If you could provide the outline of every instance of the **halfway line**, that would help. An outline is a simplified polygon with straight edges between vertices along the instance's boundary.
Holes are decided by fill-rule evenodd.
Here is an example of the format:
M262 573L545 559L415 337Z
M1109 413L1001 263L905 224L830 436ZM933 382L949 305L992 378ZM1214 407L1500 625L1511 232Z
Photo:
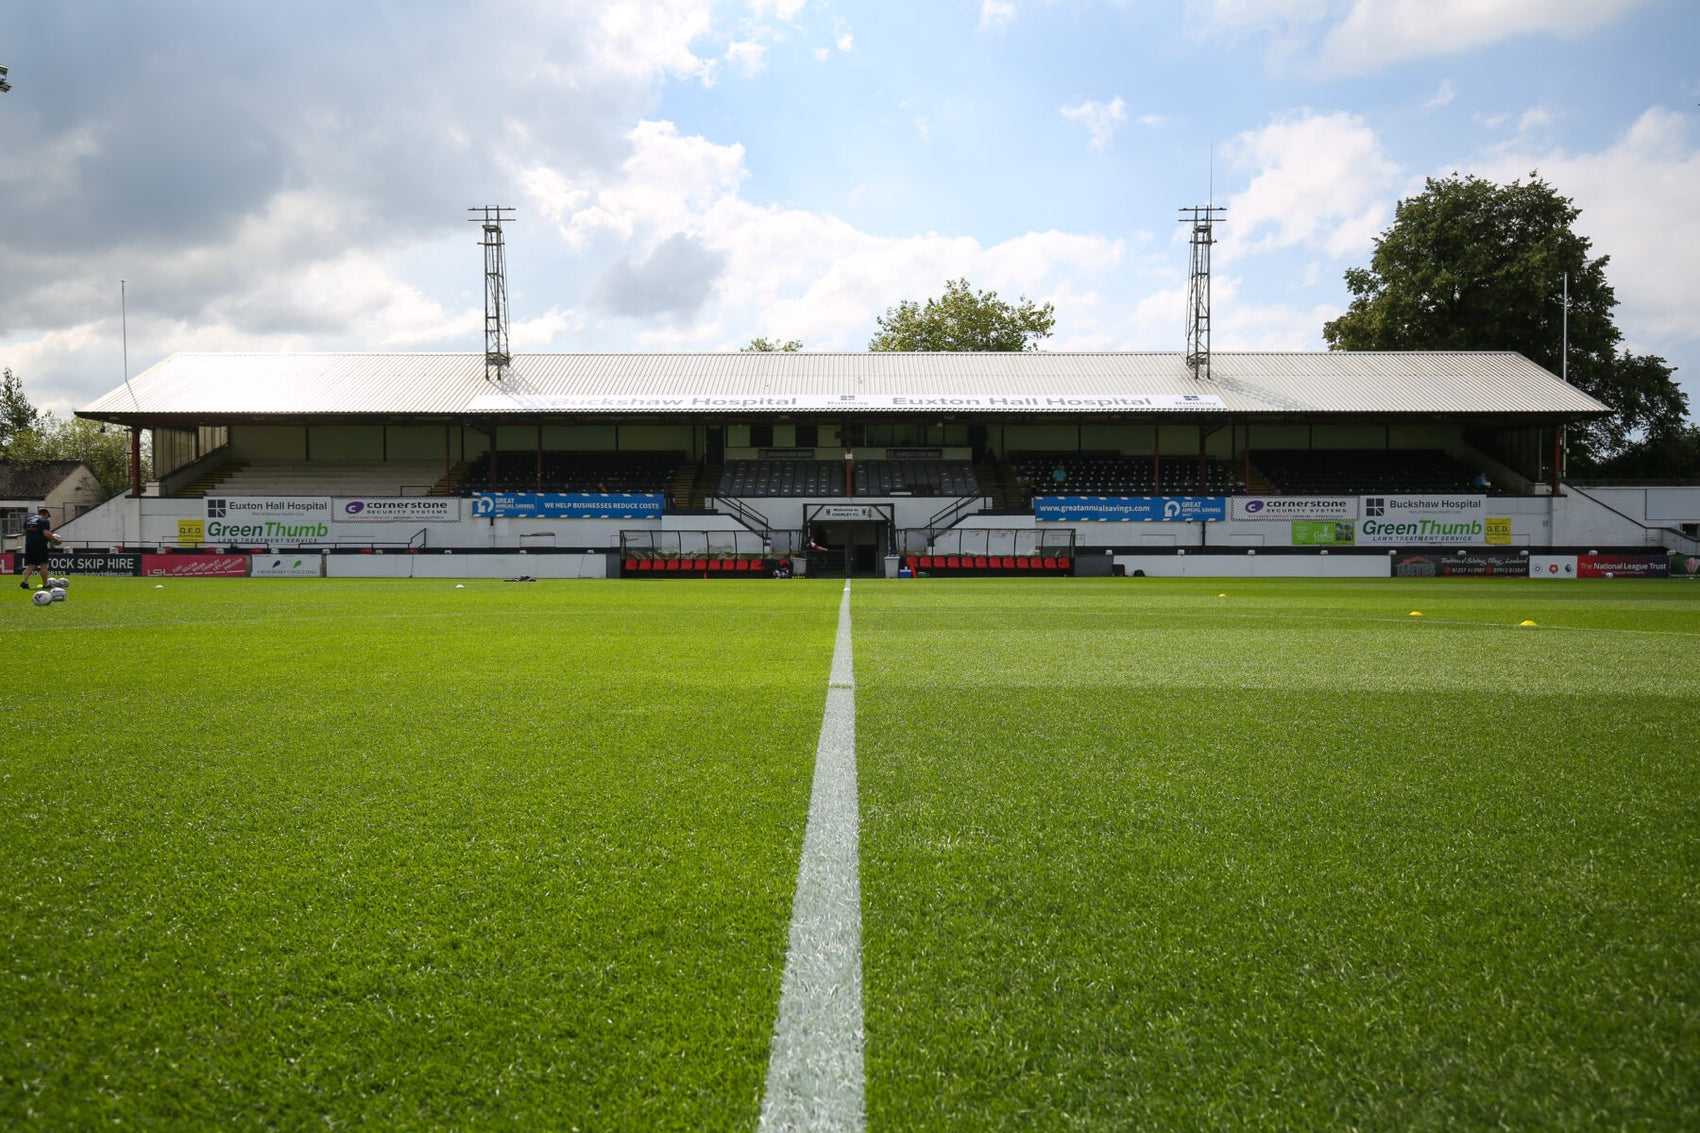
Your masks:
M845 581L825 708L818 746L808 821L804 838L787 956L759 1126L763 1130L863 1130L865 1125L862 1002L861 985L858 808L855 750L855 717L849 581Z

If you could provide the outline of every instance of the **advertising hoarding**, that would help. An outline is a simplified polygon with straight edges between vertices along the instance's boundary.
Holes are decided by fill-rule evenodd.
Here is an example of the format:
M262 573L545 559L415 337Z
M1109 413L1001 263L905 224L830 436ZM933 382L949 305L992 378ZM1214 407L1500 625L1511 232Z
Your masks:
M1486 496L1461 495L1381 495L1360 497L1360 515L1355 540L1360 545L1384 545L1407 546L1486 543L1489 530ZM1495 526L1496 538L1502 532L1509 543L1509 520L1495 516L1504 526Z
M413 523L458 523L462 517L462 501L457 497L361 497L357 498L336 498L332 500L331 515L336 522L346 523L408 522Z
M1349 546L1355 543L1355 524L1350 521L1326 521L1294 520L1291 524L1292 546Z
M326 541L330 537L331 501L328 497L208 497L205 501L205 541L210 544L241 543L285 544Z
M133 552L116 552L112 553L69 553L49 554L47 566L50 574L66 575L134 576L141 573L143 555Z
M1064 522L1097 521L1126 522L1163 522L1218 521L1227 518L1227 497L1109 497L1087 496L1041 496L1034 499L1035 518L1041 521Z
M249 577L262 578L318 578L324 575L324 557L316 553L306 554L283 554L252 555Z
M142 554L141 573L148 577L247 577L249 556L240 554Z
M1237 520L1300 521L1356 520L1359 514L1359 498L1351 496L1296 496L1235 496L1230 501L1230 517Z
M665 497L660 494L537 493L485 493L473 498L473 516L483 518L661 518Z

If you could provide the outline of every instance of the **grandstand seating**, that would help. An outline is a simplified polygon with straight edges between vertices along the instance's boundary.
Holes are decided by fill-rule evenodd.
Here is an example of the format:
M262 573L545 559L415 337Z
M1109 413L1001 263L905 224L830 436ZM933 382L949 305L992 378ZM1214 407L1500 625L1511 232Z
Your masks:
M1025 576L1072 575L1074 563L1071 556L1045 555L1012 556L955 554L913 555L905 556L903 564L917 576L945 576L1004 575Z
M534 451L500 451L495 456L495 481L492 485L490 454L485 454L471 464L464 480L465 490L471 493L493 489L506 492L546 491L551 492L664 493L672 487L678 467L686 461L679 452L582 452L544 451L541 455L541 483L539 473L539 454Z
M776 569L788 574L791 568L790 559L765 560L760 558L707 556L649 557L626 557L622 562L622 577L641 578L693 577L698 578L769 578Z
M1175 455L1171 457L1127 456L1110 453L1012 453L1010 464L1033 495L1225 495L1245 490L1242 481L1228 466L1212 457L1200 462L1196 456ZM1065 473L1060 480L1054 475L1059 468Z
M260 462L232 465L226 476L205 478L205 486L194 491L184 490L183 495L204 494L254 496L387 496L422 495L444 475L442 461L345 461L300 463Z
M785 460L732 460L725 463L719 485L718 495L736 497L837 497L844 495L844 470L842 462Z
M1365 493L1469 493L1474 472L1462 462L1439 450L1373 450L1279 450L1253 451L1252 461L1277 491L1284 494Z
M737 497L838 497L844 495L844 463L839 461L735 460L726 462L720 482L719 495ZM934 460L899 461L865 460L854 463L855 496L887 497L898 495L923 496L973 496L981 491L971 465L968 461Z

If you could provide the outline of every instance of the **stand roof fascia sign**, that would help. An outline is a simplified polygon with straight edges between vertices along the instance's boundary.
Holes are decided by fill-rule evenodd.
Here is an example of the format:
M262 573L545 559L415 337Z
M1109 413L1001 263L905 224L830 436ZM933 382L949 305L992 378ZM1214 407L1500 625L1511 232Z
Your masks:
M1214 353L1211 382L1194 380L1181 353L1080 353L1031 351L1006 353L881 353L517 354L499 391L484 380L482 354L175 354L78 411L78 416L123 423L202 419L434 415L521 416L591 414L723 415L854 413L982 414L986 415L1203 413L1266 414L1489 414L1582 418L1610 412L1604 405L1516 353L1420 352Z

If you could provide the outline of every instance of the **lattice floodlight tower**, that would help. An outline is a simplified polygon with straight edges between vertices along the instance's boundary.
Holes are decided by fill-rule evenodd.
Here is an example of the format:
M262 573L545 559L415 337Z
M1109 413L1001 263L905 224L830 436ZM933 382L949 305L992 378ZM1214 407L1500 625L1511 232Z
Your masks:
M1226 207L1207 205L1180 209L1182 223L1191 223L1191 261L1187 315L1187 344L1185 362L1196 380L1210 380L1210 249L1214 242L1213 227Z
M482 245L484 252L485 296L486 380L496 382L503 381L511 358L508 333L508 303L505 264L505 249L502 224L513 220L514 208L505 206L482 206L469 209L471 222L482 224Z

